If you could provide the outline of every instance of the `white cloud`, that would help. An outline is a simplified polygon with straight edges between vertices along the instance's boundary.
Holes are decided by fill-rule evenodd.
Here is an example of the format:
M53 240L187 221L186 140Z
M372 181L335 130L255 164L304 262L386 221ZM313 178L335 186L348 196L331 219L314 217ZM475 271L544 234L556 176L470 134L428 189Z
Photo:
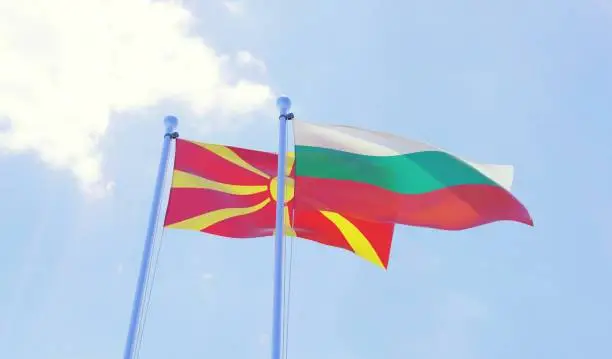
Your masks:
M231 82L223 58L190 31L195 18L176 1L128 0L0 0L0 152L35 151L49 166L70 169L86 189L107 190L101 168L102 155L98 148L98 141L105 133L112 115L136 108L152 106L165 99L173 99L185 103L198 115L214 111L226 115L240 115L259 110L271 100L272 94L269 86L234 77Z
M246 51L239 51L236 55L236 61L238 65L246 67L253 67L257 69L261 72L265 73L267 69L265 63L261 60L260 60L253 56L250 52Z
M202 275L202 279L207 281L213 279L213 274L211 273L203 273Z
M223 4L229 12L236 15L240 15L244 14L245 10L245 6L243 2L241 1L232 0L228 0L223 2Z

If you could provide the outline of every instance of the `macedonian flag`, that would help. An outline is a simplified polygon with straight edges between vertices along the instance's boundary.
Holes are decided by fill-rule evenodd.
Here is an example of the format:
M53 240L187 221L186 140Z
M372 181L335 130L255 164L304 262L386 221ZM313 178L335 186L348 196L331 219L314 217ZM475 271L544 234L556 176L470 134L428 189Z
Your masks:
M230 238L253 238L273 235L275 230L275 214L277 186L277 154L221 145L202 143L177 139L171 190L164 226L170 228L193 230ZM305 207L295 208L295 197L301 194L294 192L294 156L290 153L287 157L284 220L285 234L348 250L379 266L387 268L394 227L392 223L376 223L353 218L333 211L310 209Z

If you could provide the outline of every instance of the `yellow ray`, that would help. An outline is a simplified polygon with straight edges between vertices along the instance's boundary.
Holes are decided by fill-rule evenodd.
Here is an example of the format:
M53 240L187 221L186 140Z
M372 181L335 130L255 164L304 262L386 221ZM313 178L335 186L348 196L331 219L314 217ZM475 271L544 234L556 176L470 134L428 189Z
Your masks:
M284 206L284 225L285 229L284 230L284 234L293 237L297 237L297 235L294 229L291 225L290 216L289 210L287 206Z
M293 152L288 152L287 155L286 159L285 174L287 176L289 176L294 165L295 161L295 153Z
M253 166L241 158L241 157L228 147L220 145L194 142L198 145L214 153L225 160L267 179L271 177L269 175Z
M284 229L284 235L293 237L297 237L297 235L294 229L291 225L290 218L289 210L287 206L285 206L284 209L284 217L283 221ZM275 235L276 231L275 229L272 234Z
M196 230L200 231L220 222L229 219L236 217L250 214L259 211L271 202L269 198L254 206L243 208L226 208L213 211L166 226L169 228L192 230Z
M235 195L251 195L267 191L268 187L265 185L256 186L236 185L228 184L214 181L179 170L174 170L172 181L172 188L186 188L209 189Z
M336 226L356 254L377 265L384 268L384 266L381 260L369 241L359 229L350 221L339 213L327 211L319 211Z

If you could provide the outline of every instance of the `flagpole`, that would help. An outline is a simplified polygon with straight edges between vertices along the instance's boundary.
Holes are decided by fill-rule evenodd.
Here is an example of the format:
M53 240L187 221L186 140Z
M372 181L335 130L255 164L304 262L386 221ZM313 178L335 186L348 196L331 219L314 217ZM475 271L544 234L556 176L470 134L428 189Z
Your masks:
M138 328L141 318L144 299L145 286L148 275L148 271L153 252L153 244L156 226L158 221L159 211L165 175L167 170L171 142L179 136L175 131L178 125L178 119L173 116L166 116L164 122L166 131L164 137L160 161L156 181L153 198L142 256L137 284L134 296L130 323L124 351L123 359L133 359L135 352L135 345L137 340Z
M281 344L282 305L283 273L284 220L285 192L285 167L287 148L287 121L292 119L294 115L289 112L291 107L291 101L287 96L282 96L277 99L277 107L279 111L279 136L278 159L277 185L276 206L276 219L274 249L274 278L273 301L273 315L271 345L271 359L281 359Z

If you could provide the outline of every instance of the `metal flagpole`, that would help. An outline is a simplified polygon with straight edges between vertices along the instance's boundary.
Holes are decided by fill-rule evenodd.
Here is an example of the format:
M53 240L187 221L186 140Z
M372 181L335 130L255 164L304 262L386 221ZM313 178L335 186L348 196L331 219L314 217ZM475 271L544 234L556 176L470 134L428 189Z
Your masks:
M144 299L145 286L148 275L148 271L153 251L153 243L156 226L158 220L159 210L165 175L167 170L171 142L179 136L175 131L178 125L178 119L173 116L167 116L164 120L166 131L164 138L154 193L144 247L142 254L141 265L134 297L131 319L124 352L123 359L132 359L134 355L135 344L137 339L138 328L141 318Z
M271 346L271 359L281 359L281 338L282 304L283 276L284 217L285 183L285 168L287 148L287 122L293 118L293 114L289 112L291 107L291 101L287 96L282 96L277 99L277 106L280 113L279 120L279 137L278 160L276 207L276 219L274 249L274 278L273 301L273 316Z

